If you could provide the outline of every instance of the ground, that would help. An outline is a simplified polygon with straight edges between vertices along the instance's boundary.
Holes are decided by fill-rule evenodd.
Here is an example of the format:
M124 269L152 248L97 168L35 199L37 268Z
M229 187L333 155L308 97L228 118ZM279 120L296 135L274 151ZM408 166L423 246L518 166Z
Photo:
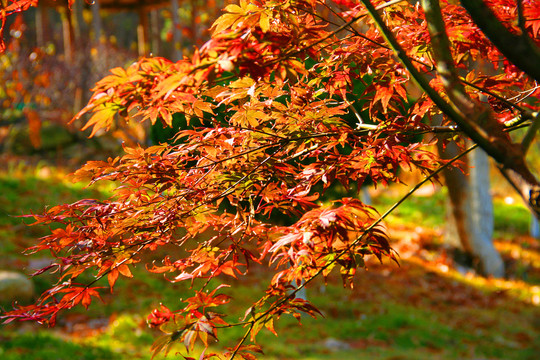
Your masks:
M342 289L338 274L330 276L326 284L322 280L308 285L307 298L322 310L324 318L302 317L302 327L294 319L285 317L275 325L279 338L264 330L257 339L265 351L263 359L535 359L540 350L540 241L527 236L528 213L518 202L508 201L508 191L496 188L496 246L502 254L507 268L507 277L503 279L483 278L468 268L453 261L442 241L444 221L444 192L437 188L412 199L386 222L392 245L399 255L399 265L368 258L366 270L359 272L352 289ZM146 327L145 316L161 302L171 307L177 306L180 298L190 296L185 285L171 284L139 267L132 282L120 282L113 295L104 294L107 305L96 304L87 311L80 309L63 315L55 329L41 328L34 324L13 324L0 326L0 358L8 360L41 359L151 359L150 346L159 334ZM41 210L44 205L71 201L84 197L105 197L111 188L84 189L82 184L73 184L66 179L67 168L21 159L3 159L0 176L0 268L28 270L47 261L46 254L31 257L19 255L21 250L48 231L22 224L22 219L9 216ZM232 295L236 300L225 310L234 321L264 288L264 273L256 269ZM399 195L403 188L380 189L373 194L375 205L383 212ZM223 333L220 346L232 346L243 332L243 328ZM53 281L47 276L34 280L38 289L43 290ZM175 358L174 351L184 351L179 345L167 358Z

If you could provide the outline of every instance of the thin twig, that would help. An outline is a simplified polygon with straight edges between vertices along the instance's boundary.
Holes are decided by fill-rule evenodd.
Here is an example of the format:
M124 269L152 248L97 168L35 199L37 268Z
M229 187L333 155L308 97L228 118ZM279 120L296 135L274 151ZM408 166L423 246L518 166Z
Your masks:
M240 348L247 339L247 338L252 330L256 322L257 321L253 320L250 325L249 329L247 330L242 338L237 344L230 357L229 360L233 360L234 358L237 354Z
M386 3L380 5L375 8L377 10L381 10L385 8L404 1L406 0L393 0Z

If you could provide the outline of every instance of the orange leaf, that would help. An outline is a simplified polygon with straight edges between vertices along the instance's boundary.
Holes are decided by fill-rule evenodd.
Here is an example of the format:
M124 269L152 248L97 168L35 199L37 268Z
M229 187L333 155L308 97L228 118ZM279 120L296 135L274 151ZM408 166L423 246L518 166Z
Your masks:
M34 110L29 110L24 112L28 121L29 129L29 136L31 143L34 148L39 148L41 145L41 138L40 134L41 126L41 120L39 114Z
M87 309L88 309L88 307L91 303L91 295L86 291L85 290L82 294L82 298L81 302L83 306Z
M110 107L105 107L95 112L88 122L85 125L82 129L83 131L87 129L93 125L93 128L90 136L88 137L93 137L100 129L104 128L108 130L112 123L116 112L117 111Z
M127 277L133 277L133 276L128 266L129 265L123 264L118 267L118 271L123 275Z
M118 269L115 268L110 271L107 276L110 287L112 293L112 289L119 275L119 273Z
M271 319L269 320L265 323L265 327L270 331L276 336L278 336L277 332L275 331L273 318L269 318Z

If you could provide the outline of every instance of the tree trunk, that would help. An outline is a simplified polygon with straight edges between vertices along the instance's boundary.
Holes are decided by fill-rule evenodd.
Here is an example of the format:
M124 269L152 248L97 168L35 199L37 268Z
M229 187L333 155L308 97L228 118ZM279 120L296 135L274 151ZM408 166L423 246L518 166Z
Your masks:
M182 59L181 42L180 21L178 12L179 10L178 0L171 0L171 7L173 26L173 60L178 61Z
M159 10L150 10L150 26L151 34L150 38L151 48L151 54L154 56L163 56L161 48L160 33L160 27L161 29Z
M61 8L60 12L62 24L63 34L64 55L67 63L73 63L74 57L74 31L72 19L72 14L70 9L66 7Z
M142 8L138 9L139 20L139 24L137 28L138 46L138 52L140 57L148 56L149 52L149 21L147 12Z
M479 148L468 154L469 172L468 176L458 169L451 169L444 172L445 181L448 189L451 208L447 241L453 245L459 244L461 249L471 257L476 268L485 275L497 277L504 277L504 264L500 255L494 247L492 240L493 230L493 206L490 193L489 176L489 164L487 154ZM442 157L447 159L456 156L460 151L455 143L451 142L443 149L439 141L439 152Z
M100 5L99 0L93 0L95 1L91 4L92 14L92 22L94 37L93 41L94 40L99 47L101 43L102 29L103 27L100 12Z

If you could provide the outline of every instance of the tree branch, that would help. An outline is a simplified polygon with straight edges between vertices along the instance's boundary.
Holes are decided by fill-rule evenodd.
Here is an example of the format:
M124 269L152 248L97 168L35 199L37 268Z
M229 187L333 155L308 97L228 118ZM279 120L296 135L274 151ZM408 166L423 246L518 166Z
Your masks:
M456 108L461 110L469 121L476 119L483 119L483 123L479 123L481 133L494 148L503 152L507 150L504 161L497 160L505 166L499 166L503 175L518 192L532 210L538 215L538 208L534 206L535 202L532 197L531 189L538 187L538 182L525 163L525 154L536 133L540 123L537 116L532 125L528 130L522 142L521 146L517 146L511 142L504 132L503 126L493 117L489 109L479 103L475 103L467 93L457 74L451 53L450 45L440 7L439 0L420 0L424 9L437 69L452 105ZM516 162L514 166L508 166L509 162Z
M526 205L532 213L540 222L540 186L536 185L532 185L524 180L519 174L512 170L498 166L499 171L512 187L513 187L523 200Z
M479 146L474 144L456 156L449 160L443 165L438 168L419 182L394 204L383 214L366 228L361 234L344 249L338 252L335 257L319 269L310 277L292 291L284 298L277 302L274 307L278 307L294 297L297 293L325 271L339 261L341 257L350 252L350 249L359 244L362 239L377 226L397 208L421 187L428 182L431 181L443 171L473 150ZM273 308L271 308L254 318L254 322L258 321L271 314ZM244 342L245 338L241 340Z
M386 3L384 3L376 7L376 10L380 10L393 5L402 2L406 0L393 0Z
M511 168L522 175L526 180L532 184L538 184L538 182L529 170L525 164L521 152L512 144L508 141L501 143L499 140L503 137L491 134L491 128L484 129L479 124L489 122L489 112L485 111L474 113L475 117L470 118L471 111L464 112L454 104L447 103L429 84L428 80L414 66L405 51L397 41L390 29L387 26L372 4L370 0L361 0L372 18L378 26L385 39L414 79L440 110L459 126L463 131L467 135L492 157L498 162L502 164L506 167ZM441 66L449 66L451 65L445 64ZM448 80L452 83L456 81Z
M526 20L524 15L523 8L523 1L521 0L517 0L518 23L518 27L519 27L522 33L521 35L525 37L527 37L527 33L525 25Z
M481 0L460 0L461 4L468 12L475 23L485 34L494 45L504 54L506 58L536 81L540 82L540 48L536 45L524 34L525 36L516 35L509 31L497 18L490 8Z
M522 122L534 118L533 112L528 109L524 108L513 102L499 95L468 81L464 78L460 76L459 79L462 83L473 88L498 100L510 107L518 110L521 114L521 119L518 121ZM376 45L389 50L392 50L392 48L384 44L378 42L361 33L351 25L347 29L357 36L362 38ZM411 61L424 66L429 69L433 69L433 65L424 62L411 56ZM322 20L337 27L341 25L326 19L314 13L304 10L305 11L313 16L317 17ZM326 8L345 23L348 21L342 17L339 13L335 11L332 7L325 4ZM387 6L393 5L403 1L395 1L397 2L387 3L379 6L375 10L379 10Z
M450 42L447 35L446 30L439 3L439 0L420 0L425 13L428 31L430 35L432 49L434 56L436 69L453 107L464 115L471 115L476 113L478 108L467 93L457 74L450 48Z

